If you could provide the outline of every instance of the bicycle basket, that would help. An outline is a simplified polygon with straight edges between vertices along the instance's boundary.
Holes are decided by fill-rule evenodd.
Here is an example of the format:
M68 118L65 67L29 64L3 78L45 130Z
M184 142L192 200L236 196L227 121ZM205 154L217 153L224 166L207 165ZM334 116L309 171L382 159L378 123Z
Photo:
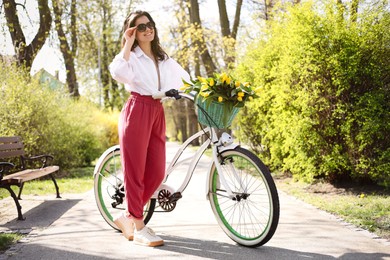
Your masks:
M199 123L212 127L220 129L228 128L232 123L233 120L241 108L234 107L230 110L225 104L214 101L210 102L204 102L201 97L196 97L196 104L198 109L197 114Z

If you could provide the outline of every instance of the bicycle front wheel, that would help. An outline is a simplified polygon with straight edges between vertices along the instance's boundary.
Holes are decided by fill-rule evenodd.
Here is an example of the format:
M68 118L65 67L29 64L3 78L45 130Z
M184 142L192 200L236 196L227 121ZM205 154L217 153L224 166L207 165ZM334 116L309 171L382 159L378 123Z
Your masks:
M114 229L119 230L113 220L117 216L126 210L126 202L124 184L124 178L122 170L119 146L108 149L111 150L103 154L95 168L94 183L94 193L96 202L100 213L107 223ZM151 199L144 208L144 221L146 225L153 215L156 202L156 199Z
M209 184L209 200L214 214L220 226L231 239L241 245L251 247L257 247L263 245L271 239L276 230L279 220L279 200L277 190L269 170L267 168L256 155L240 146L232 150L226 150L221 153L221 173L218 172L214 162L211 170ZM227 184L235 197L230 198L224 186L220 180L222 173Z

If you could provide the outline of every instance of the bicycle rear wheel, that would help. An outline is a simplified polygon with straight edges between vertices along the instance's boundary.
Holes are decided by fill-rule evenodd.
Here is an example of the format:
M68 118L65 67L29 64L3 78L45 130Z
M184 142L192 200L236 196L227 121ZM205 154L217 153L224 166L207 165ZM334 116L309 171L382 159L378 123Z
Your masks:
M279 200L277 190L271 175L267 168L256 155L249 151L240 147L231 150L227 150L221 153L221 163L222 173L226 180L227 184L231 190L235 195L234 199L229 198L226 189L220 181L219 174L214 163L211 169L209 192L209 200L213 211L220 226L229 237L240 245L251 247L257 247L263 245L271 239L276 230L279 220Z
M122 170L119 145L107 150L100 158L95 168L94 181L94 192L95 198L99 211L107 223L114 229L119 230L119 228L114 223L113 219L126 209L126 205L124 185L124 178ZM151 199L144 208L144 221L146 225L153 215L156 202L156 199Z

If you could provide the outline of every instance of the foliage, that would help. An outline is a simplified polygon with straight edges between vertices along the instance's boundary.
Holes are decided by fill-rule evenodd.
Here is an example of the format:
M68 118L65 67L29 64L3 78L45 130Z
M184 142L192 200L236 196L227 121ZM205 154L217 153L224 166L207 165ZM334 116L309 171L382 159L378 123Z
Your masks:
M249 141L273 169L280 169L292 173L295 178L311 181L315 178L324 177L334 181L352 177L361 180L370 180L390 186L390 123L390 91L389 84L390 62L388 58L390 54L390 33L388 29L390 25L390 14L386 9L374 4L361 12L356 22L347 20L345 10L341 10L335 2L328 3L324 10L316 10L314 3L308 2L296 6L287 8L285 13L279 13L260 39L248 53L236 71L236 75L261 86L261 98L249 105L240 118L240 137Z
M2 233L4 234L0 234L0 252L7 250L8 248L19 240L24 236L18 233Z
M108 122L107 116L102 114L96 106L84 100L74 100L68 97L63 90L52 91L46 86L40 85L37 79L32 79L21 70L13 66L0 65L0 91L3 101L0 105L0 113L2 117L0 124L0 136L9 136L18 135L22 137L28 155L47 154L53 155L56 163L62 168L66 168L74 166L88 165L99 156L104 149L115 143L114 136L117 131L113 124Z

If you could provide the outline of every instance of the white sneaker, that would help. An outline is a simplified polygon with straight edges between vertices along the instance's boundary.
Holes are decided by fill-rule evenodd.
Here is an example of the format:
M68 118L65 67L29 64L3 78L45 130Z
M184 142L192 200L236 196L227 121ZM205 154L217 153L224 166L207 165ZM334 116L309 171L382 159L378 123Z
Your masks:
M118 218L114 219L114 222L120 230L121 230L124 237L129 240L133 240L134 236L134 224L133 220L125 216L125 215L123 212Z
M164 244L164 242L160 237L155 234L153 230L148 227L145 226L142 230L138 231L136 230L134 234L134 243L140 245L148 246L153 247L160 246Z

